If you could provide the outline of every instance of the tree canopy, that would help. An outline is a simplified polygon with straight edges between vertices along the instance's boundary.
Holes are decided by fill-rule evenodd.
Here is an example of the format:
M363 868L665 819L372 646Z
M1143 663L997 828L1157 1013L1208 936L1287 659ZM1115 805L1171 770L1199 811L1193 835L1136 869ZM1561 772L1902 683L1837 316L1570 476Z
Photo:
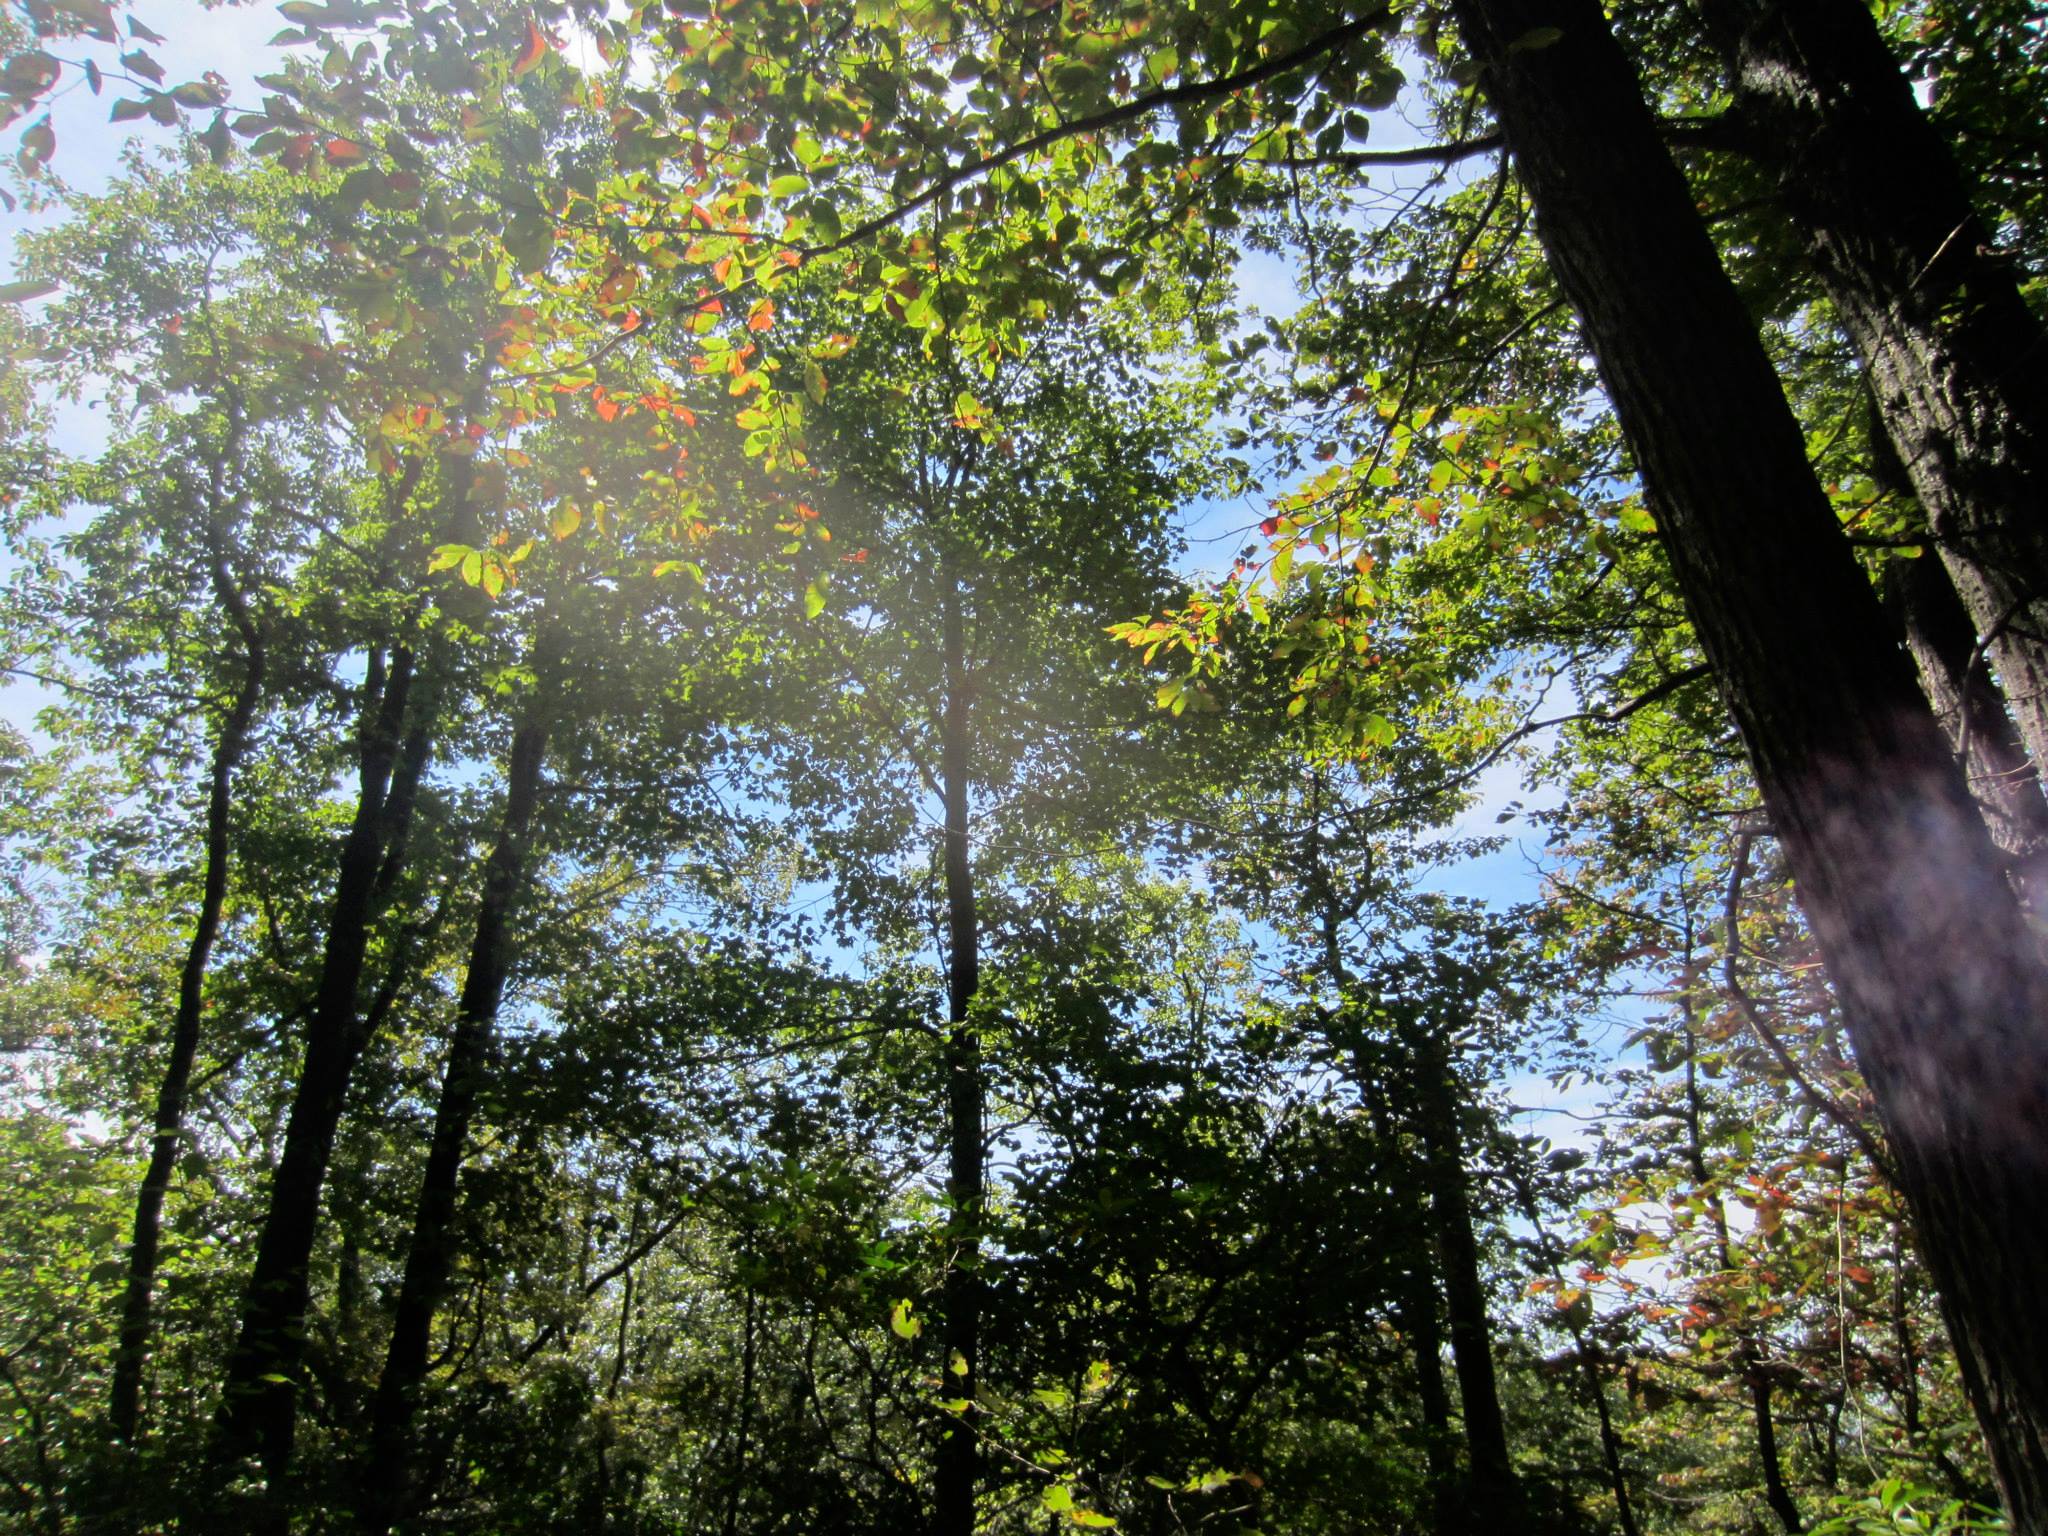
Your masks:
M0 1525L26 1532L1385 1532L2048 1532L2048 964L2041 940L2048 684L2040 16L2027 4L1532 0L1198 6L1147 0L287 0L266 73L178 80L143 0L23 0L0 11L14 277L0 288L0 657L10 708L0 740ZM114 165L81 161L65 115L87 98L135 135Z

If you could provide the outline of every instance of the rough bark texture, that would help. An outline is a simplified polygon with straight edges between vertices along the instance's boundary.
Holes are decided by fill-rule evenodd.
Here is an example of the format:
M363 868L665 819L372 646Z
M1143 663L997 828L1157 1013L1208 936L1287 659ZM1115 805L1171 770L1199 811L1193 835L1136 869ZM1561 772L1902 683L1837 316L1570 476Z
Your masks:
M489 1065L496 1022L514 953L510 925L527 879L530 835L553 718L554 699L536 696L515 729L510 746L503 822L484 871L475 929L452 1035L386 1360L371 1411L371 1460L365 1529L380 1534L410 1511L418 1467L411 1440L419 1388L427 1373L432 1322L452 1274L459 1175L481 1087ZM552 689L544 658L541 689Z
M1704 0L1699 9L1733 77L1737 104L1801 234L1813 265L1857 349L1883 416L1971 619L1987 647L2034 761L2048 763L2048 336L2021 296L2013 263L1998 253L1943 138L1921 110L1863 0Z
M2048 1261L2048 990L2034 944L1966 784L1807 463L1803 441L1749 317L1719 265L1686 185L1658 143L1650 113L1595 0L1455 0L1454 8L1530 195L1553 270L1576 308L1643 479L1693 623L1725 692L1838 994L1861 1068L1885 1123L1954 1344L2017 1531L2048 1532L2048 1318L2039 1307Z
M2048 893L2048 799L1990 670L1987 650L1981 649L1968 613L1939 559L1893 559L1885 565L1881 589L1886 606L1899 624L1925 694L1955 748L1994 841L2008 859L2017 890L2035 911ZM1870 399L1872 478L1882 491L1901 498L1914 496L1912 483L1887 436L1874 396Z
M387 669L373 665L366 693L359 752L359 799L343 848L306 1047L279 1163L273 1177L256 1259L242 1305L239 1333L229 1359L213 1449L215 1463L226 1468L259 1451L275 1498L290 1459L311 1257L322 1190L353 1066L365 1042L358 996L376 905L376 886L386 850L394 840L388 802L415 673L412 652L399 649Z
M1977 649L1975 632L1945 569L1934 559L1895 560L1886 567L1882 589L1885 601L1899 623L1926 696L1958 755L1994 842L2008 858L2016 883L2029 904L2037 908L2048 891L2048 802L1999 691Z
M1510 1529L1521 1521L1521 1490L1511 1462L1499 1394L1459 1121L1458 1095L1447 1050L1443 1040L1429 1034L1417 1040L1415 1053L1416 1117L1421 1130L1429 1203L1440 1259L1453 1360L1470 1465L1471 1511L1474 1528L1482 1530Z
M948 1106L949 1196L953 1226L944 1294L942 1345L947 1363L946 1394L974 1401L977 1383L982 1283L979 1246L984 1176L984 1106L979 1042L968 1018L979 984L979 937L970 858L969 822L972 758L971 684L957 576L946 570L942 625L946 672L940 772L944 802L944 866L950 965L946 1054ZM975 1497L979 1468L976 1425L965 1415L943 1433L935 1471L935 1530L942 1536L970 1536L975 1524ZM952 1373L954 1356L967 1366L964 1376Z
M262 637L223 558L216 552L212 570L216 596L240 634L243 651L242 675L220 725L210 767L200 907L182 969L169 1053L155 1108L150 1157L137 1202L110 1397L109 1422L117 1440L133 1440L139 1424L143 1376L151 1331L153 1295L160 1251L162 1213L182 1138L186 1100L200 1038L206 973L222 917L227 885L233 777L245 752L264 683L267 657Z

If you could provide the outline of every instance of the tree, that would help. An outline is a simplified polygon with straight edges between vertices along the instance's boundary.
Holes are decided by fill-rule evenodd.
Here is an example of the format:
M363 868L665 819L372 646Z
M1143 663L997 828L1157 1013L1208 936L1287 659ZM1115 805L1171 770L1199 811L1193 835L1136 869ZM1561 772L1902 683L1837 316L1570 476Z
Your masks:
M1850 1022L1860 1064L1874 1091L2013 1516L2024 1529L2048 1519L2048 1447L2039 1418L2048 1391L2023 1294L2048 1262L2011 1223L2040 1200L2045 1152L2029 1125L2048 1079L2033 1023L2048 1004L2038 963L1983 826L1826 505L1768 362L1704 235L1620 53L1593 7L1466 3L1456 10L1532 199L1553 268L1578 309L1643 477L1695 625L1744 740ZM2006 1255L1998 1266L1981 1262L1988 1245Z

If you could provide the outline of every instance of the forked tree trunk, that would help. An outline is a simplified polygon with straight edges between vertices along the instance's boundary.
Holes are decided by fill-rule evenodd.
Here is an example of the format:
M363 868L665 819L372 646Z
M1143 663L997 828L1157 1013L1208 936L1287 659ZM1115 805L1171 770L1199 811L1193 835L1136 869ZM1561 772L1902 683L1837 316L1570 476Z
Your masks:
M271 1187L215 1428L213 1462L224 1470L259 1452L275 1499L288 1466L295 1427L297 1382L309 1288L309 1267L324 1183L352 1070L365 1041L358 995L377 902L376 887L387 850L403 830L391 825L389 797L414 681L413 652L400 647L387 668L374 656L361 726L358 802L342 851L318 984L282 1154Z
M245 753L264 683L267 657L263 639L220 551L216 551L212 570L216 595L240 634L243 650L242 676L220 726L211 760L200 907L183 965L167 1063L156 1102L149 1161L138 1196L110 1394L109 1423L117 1440L131 1441L138 1431L143 1377L152 1327L153 1295L160 1254L162 1212L183 1137L186 1101L200 1038L206 974L222 918L227 886L233 777Z
M386 1359L371 1410L371 1460L365 1469L368 1510L362 1524L378 1536L411 1512L418 1466L413 1434L419 1390L427 1372L433 1317L446 1292L455 1259L454 1234L459 1176L483 1080L489 1066L495 1027L514 953L510 924L527 882L530 837L555 710L552 648L545 635L536 647L537 691L514 730L509 752L503 821L485 868L474 934L452 1034Z
M2034 762L2048 765L2048 334L2021 296L2015 263L1997 251L1945 141L1918 105L1865 0L1702 0L1698 10L1731 72L1738 111L1750 121L1755 152L1776 181L1817 273L1857 350L1890 435L1925 510L1939 551L1997 671Z
M984 1111L980 1047L968 1015L979 987L978 920L972 880L969 822L973 749L970 669L967 661L962 596L950 559L942 562L945 689L941 750L941 785L944 802L944 870L949 942L948 1032L946 1042L950 1227L942 1335L946 1394L974 1404L978 1378L981 1304L980 1241L984 1180ZM974 1406L943 1432L935 1470L935 1530L939 1536L970 1536L975 1524L975 1499L980 1459Z
M1687 186L1663 150L1636 81L1595 0L1452 0L1532 202L1552 267L1576 309L1641 474L1693 623L1741 731L1768 810L1840 998L1860 1068L1879 1108L1974 1405L2017 1531L2048 1532L2048 1265L2048 986L2014 894L1956 763L1809 466L1802 437L1744 305L1721 269Z

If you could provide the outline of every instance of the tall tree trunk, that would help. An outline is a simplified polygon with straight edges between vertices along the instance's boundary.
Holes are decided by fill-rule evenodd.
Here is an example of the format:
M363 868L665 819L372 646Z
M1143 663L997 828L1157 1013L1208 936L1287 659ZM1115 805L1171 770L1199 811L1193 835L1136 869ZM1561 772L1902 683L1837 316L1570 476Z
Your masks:
M1732 75L1737 109L1752 125L1755 151L1775 177L1815 269L1860 355L1883 416L1977 633L1983 636L2034 762L2048 766L2048 335L2021 296L2015 264L1997 252L1945 141L1924 113L1863 0L1702 0L1698 10Z
M1594 1407L1602 1443L1603 1461L1615 1502L1621 1536L1642 1536L1628 1487L1622 1452L1623 1444L1601 1376L1597 1351L1576 1308L1570 1308L1565 1315L1590 1404ZM1508 1161L1518 1205L1533 1234L1542 1260L1559 1289L1563 1289L1562 1246L1543 1224L1540 1201L1527 1170L1510 1151Z
M385 853L403 829L391 826L389 795L414 682L415 660L410 649L398 648L387 670L374 654L360 733L358 805L341 851L337 882L304 1057L248 1285L215 1428L213 1459L224 1470L259 1450L275 1500L290 1458L311 1256L323 1186L353 1066L365 1042L358 996L377 901L376 888Z
M511 921L526 886L531 827L541 788L543 765L555 714L552 644L544 635L536 646L537 687L513 733L509 751L504 811L498 839L487 861L467 969L458 1004L386 1360L371 1410L368 1529L379 1534L411 1510L415 1467L412 1428L420 1386L427 1372L433 1317L446 1292L455 1257L454 1234L458 1181L478 1098L490 1060L497 1018L513 957Z
M1969 1392L2018 1531L2048 1532L2048 1316L2039 1307L2048 1265L2048 989L2032 938L1966 784L1807 462L1804 441L1745 308L1720 267L1686 185L1659 143L1649 110L1596 0L1452 0L1534 207L1554 271L1576 308L1640 470L1692 621L1730 704L1842 1005L1857 1057L1891 1141Z
M186 1099L199 1043L207 969L220 926L227 887L233 778L245 752L265 680L266 652L263 638L219 548L211 559L215 595L239 632L243 649L243 672L220 727L211 761L200 906L181 973L169 1055L156 1103L150 1157L137 1201L110 1397L109 1423L117 1440L132 1441L138 1429L143 1375L151 1334L153 1294L160 1252L162 1212L182 1139Z
M737 1422L733 1455L733 1474L723 1524L723 1536L737 1536L739 1514L744 1492L750 1449L751 1420L755 1390L755 1376L757 1360L757 1320L758 1292L750 1276L747 1283L744 1307L743 1341ZM746 1247L751 1261L750 1241Z
M1401 1202L1402 1217L1386 1236L1408 1260L1392 1294L1395 1327L1409 1343L1423 1428L1425 1466L1430 1504L1430 1529L1438 1536L1458 1536L1462 1524L1458 1503L1451 1402L1443 1366L1435 1264L1431 1262L1432 1235L1416 1200ZM1354 1057L1356 1079L1394 1189L1419 1193L1423 1182L1375 1064L1361 1051ZM1346 989L1351 978L1338 946L1332 907L1323 907L1327 965Z
M1453 1360L1470 1464L1473 1521L1480 1530L1507 1530L1520 1525L1522 1496L1512 1465L1500 1401L1459 1121L1458 1096L1447 1044L1432 1027L1418 1026L1412 1045L1417 1120L1421 1134L1430 1211L1443 1268L1443 1283Z
M941 774L944 805L944 874L948 919L949 963L947 1069L950 1235L942 1336L948 1393L974 1403L978 1381L981 1296L980 1242L984 1173L983 1090L979 1040L968 1018L979 984L979 936L970 857L969 823L973 743L970 676L958 576L948 557L942 570L945 695L942 725ZM974 1529L979 1457L973 1405L942 1434L936 1466L935 1531L941 1536L969 1536Z
M1794 1536L1802 1530L1801 1516L1785 1479L1777 1442L1770 1377L1757 1340L1745 1335L1739 1341L1735 1355L1751 1400L1752 1422L1767 1502L1780 1524ZM1738 1267L1725 1205L1717 1189L1710 1191L1711 1176L1705 1155L1704 1116L1698 1069L1698 1038L1688 1024L1685 1030L1685 1091L1686 1155L1697 1191L1710 1200L1708 1208L1716 1239L1716 1253L1722 1275L1733 1277Z

